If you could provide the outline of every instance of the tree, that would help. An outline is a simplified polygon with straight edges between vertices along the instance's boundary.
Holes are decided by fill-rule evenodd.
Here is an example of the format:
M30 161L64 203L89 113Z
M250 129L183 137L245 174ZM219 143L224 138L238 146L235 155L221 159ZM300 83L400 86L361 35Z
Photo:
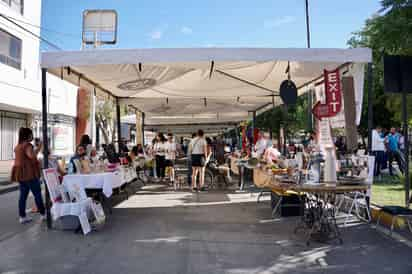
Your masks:
M399 95L391 94L385 94L383 87L383 65L382 58L384 54L412 55L412 0L381 0L382 8L379 13L366 20L364 27L359 31L354 33L347 44L352 47L367 47L373 50L374 79L373 86L373 93L374 125L380 125L386 128L401 125L401 99ZM367 110L368 103L367 96L364 96L364 102L360 128L360 132L364 137L368 135L367 128ZM410 103L408 111L412 110ZM366 82L365 86L368 86Z
M260 128L267 131L272 131L274 137L279 138L280 129L285 127L286 131L286 136L289 137L296 135L299 131L307 129L308 113L307 111L308 107L308 96L299 96L295 105L291 105L287 107L280 105L273 108L263 113L257 117L256 122L256 127Z
M104 142L107 144L113 142L114 134L115 109L115 104L110 100L96 100L96 113L95 118L97 127L99 128L103 136Z

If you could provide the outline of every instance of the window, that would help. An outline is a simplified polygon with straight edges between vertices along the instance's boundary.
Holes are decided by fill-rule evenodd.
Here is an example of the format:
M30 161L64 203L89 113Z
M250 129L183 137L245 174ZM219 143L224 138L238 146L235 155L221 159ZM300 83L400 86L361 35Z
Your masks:
M21 39L18 38L0 29L0 63L2 63L10 66L17 69L21 69L21 57L22 43Z
M13 10L23 15L24 9L24 0L0 0L5 3Z

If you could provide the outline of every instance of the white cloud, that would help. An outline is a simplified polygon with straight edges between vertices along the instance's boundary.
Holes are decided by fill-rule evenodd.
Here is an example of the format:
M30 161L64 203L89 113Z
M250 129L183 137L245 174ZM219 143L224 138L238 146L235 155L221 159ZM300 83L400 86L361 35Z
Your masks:
M271 29L279 27L283 25L292 23L297 20L296 19L294 16L283 16L278 18L267 20L264 21L264 28L269 29Z
M180 33L187 34L192 34L193 32L192 28L185 26L183 26L180 31L182 32Z
M154 40L158 40L162 38L163 34L163 31L161 30L156 30L152 31L149 35L150 38Z

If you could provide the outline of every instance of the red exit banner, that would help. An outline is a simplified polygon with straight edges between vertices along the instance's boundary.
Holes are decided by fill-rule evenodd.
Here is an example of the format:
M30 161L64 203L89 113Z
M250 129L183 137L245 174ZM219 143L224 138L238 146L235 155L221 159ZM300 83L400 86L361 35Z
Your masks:
M312 112L317 119L320 120L323 118L336 116L341 110L342 106L342 93L340 79L339 69L333 70L335 71L330 71L324 70L325 98L325 104L322 104L318 101L313 108Z

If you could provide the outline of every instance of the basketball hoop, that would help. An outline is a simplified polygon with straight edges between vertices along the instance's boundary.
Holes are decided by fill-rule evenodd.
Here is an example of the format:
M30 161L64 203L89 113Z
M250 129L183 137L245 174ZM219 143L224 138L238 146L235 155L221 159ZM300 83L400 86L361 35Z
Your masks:
M83 47L86 45L93 45L95 48L103 44L115 44L117 41L117 12L114 10L85 10L83 13L83 26L82 39Z

